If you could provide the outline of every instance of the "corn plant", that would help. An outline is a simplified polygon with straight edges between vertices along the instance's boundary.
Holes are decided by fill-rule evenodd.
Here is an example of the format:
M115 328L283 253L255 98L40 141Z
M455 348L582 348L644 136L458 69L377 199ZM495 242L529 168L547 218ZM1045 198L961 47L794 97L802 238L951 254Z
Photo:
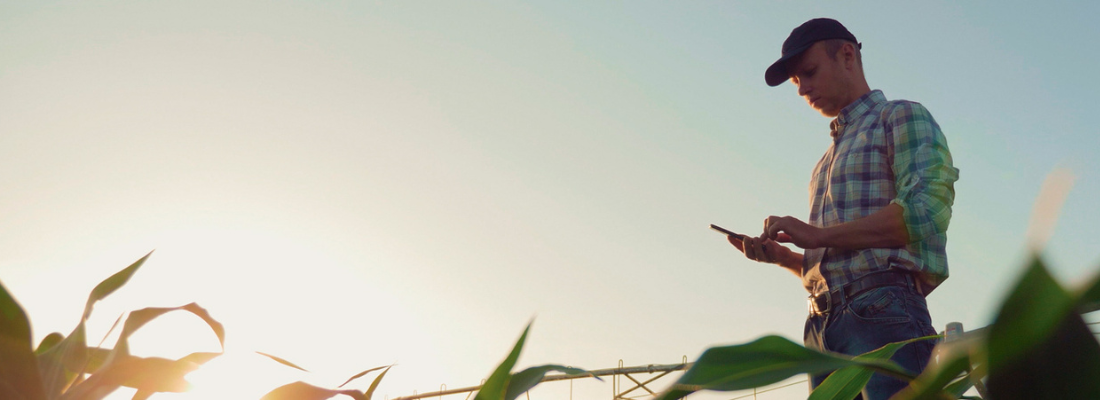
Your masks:
M539 384L548 372L555 371L562 372L570 376L591 375L588 371L582 369L552 364L531 367L514 374L510 373L518 360L530 328L529 323L510 353L482 384L474 400L512 400ZM265 395L261 400L324 400L339 395L347 396L357 400L370 400L379 383L392 366L371 368L350 378L335 389L322 388L299 381L279 387ZM371 372L385 368L375 379L367 391L363 392L349 389L340 389L348 383ZM298 365L279 357L264 353L258 353L282 364L305 372L306 370Z
M547 373L553 371L561 372L569 376L590 375L601 381L603 380L583 369L553 364L530 367L512 375L511 370L515 367L531 326L530 322L509 354L505 359L486 380L479 390L474 400L512 400L539 384Z
M78 324L68 336L55 332L46 336L37 347L33 347L30 323L24 310L0 282L0 400L100 400L122 386L137 389L133 399L145 399L157 392L182 392L190 386L183 377L222 352L196 352L176 360L154 357L138 357L130 354L128 340L133 333L158 316L173 311L187 311L199 317L213 330L224 350L224 329L207 311L194 303L178 307L162 308L146 308L129 313L114 348L89 347L86 342L85 324L97 302L107 297L125 284L149 257L150 253L98 284L90 294ZM115 326L124 320L120 316Z
M351 377L335 389L328 389L319 387L300 381L281 386L264 395L260 400L321 400L328 399L337 395L342 395L350 397L356 400L370 400L381 381L393 365L372 368L361 372ZM359 391L352 389L341 389L349 383L357 379L377 370L383 370L373 381L366 391ZM282 358L261 352L256 352L284 365L306 372L307 370L293 363Z
M778 382L798 374L814 374L835 371L810 394L811 400L832 399L849 400L858 395L874 373L887 374L910 382L908 387L894 396L891 400L944 399L974 398L963 395L976 384L988 384L988 397L998 399L1100 399L1100 345L1079 315L1100 309L1100 274L1077 289L1067 289L1054 280L1036 253L1002 305L992 325L962 340L937 344L934 353L937 359L920 375L915 376L888 359L902 346L917 340L932 340L934 336L893 343L871 352L853 357L809 349L778 336L766 336L746 344L710 348L669 388L658 396L656 400L674 400L700 390L728 391L749 389Z

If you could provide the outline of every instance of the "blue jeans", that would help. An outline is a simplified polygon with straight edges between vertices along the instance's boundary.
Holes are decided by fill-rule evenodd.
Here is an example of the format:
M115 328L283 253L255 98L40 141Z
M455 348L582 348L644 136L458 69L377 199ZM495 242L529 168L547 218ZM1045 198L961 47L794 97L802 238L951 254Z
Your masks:
M859 355L879 348L889 343L935 334L924 297L910 287L896 286L885 286L871 289L857 295L847 303L824 315L810 315L805 323L804 339L805 347L851 355ZM905 345L891 359L915 375L923 371L930 359L934 345L934 340L925 340ZM880 374L874 374L858 399L871 400L887 399L908 385L906 381ZM827 377L828 373L811 376L811 389L817 386Z

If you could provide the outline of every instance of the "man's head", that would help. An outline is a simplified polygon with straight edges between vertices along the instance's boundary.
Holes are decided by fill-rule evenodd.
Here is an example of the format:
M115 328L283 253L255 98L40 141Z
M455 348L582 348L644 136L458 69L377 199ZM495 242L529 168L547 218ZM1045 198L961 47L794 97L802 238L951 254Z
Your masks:
M813 19L794 29L783 45L782 57L768 68L765 75L766 81L770 86L776 86L789 79L798 87L798 93L808 101L812 107L828 117L835 117L845 107L870 90L863 75L860 49L860 45L852 34L837 21L829 19Z

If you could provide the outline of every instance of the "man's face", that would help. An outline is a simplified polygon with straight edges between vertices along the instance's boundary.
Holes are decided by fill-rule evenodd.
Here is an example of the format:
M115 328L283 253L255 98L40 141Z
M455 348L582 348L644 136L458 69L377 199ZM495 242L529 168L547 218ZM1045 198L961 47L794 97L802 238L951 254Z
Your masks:
M849 78L844 68L842 54L838 54L835 60L826 53L824 42L817 42L799 57L791 61L788 70L791 75L790 80L797 87L799 95L806 99L811 107L828 117L836 117L842 109L853 101L849 95Z

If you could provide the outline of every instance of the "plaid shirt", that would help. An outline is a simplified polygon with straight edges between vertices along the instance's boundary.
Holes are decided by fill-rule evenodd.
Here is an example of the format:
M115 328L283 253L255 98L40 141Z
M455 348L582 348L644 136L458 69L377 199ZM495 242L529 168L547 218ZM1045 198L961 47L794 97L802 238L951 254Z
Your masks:
M893 269L915 271L926 295L949 276L945 250L946 238L954 196L953 184L958 178L958 169L954 168L945 137L928 111L918 103L906 101L887 101L881 91L875 89L844 108L831 125L833 142L815 168L809 188L810 208L809 224L818 227L833 226L865 217L891 204L901 205L910 243L902 247L847 250L826 247L805 251L802 274L804 286L813 294L847 284L869 273Z

